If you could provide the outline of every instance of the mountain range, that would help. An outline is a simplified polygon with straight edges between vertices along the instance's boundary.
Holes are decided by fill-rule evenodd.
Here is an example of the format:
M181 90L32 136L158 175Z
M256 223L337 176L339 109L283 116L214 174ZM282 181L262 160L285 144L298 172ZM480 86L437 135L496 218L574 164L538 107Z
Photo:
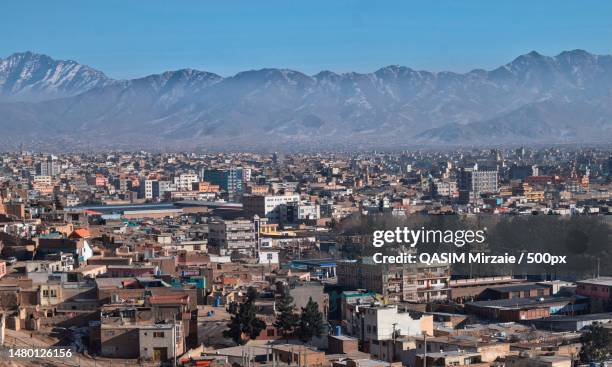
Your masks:
M226 77L203 71L184 69L128 80L112 80L102 72L73 61L55 60L48 56L30 52L16 53L0 61L0 144L9 146L19 143L35 147L61 147L65 149L147 148L180 149L263 149L278 150L307 149L408 148L414 146L526 144L531 143L608 143L612 137L612 56L591 54L582 50L572 50L550 57L533 51L493 70L478 69L465 73L417 71L403 66L388 66L371 73L336 73L326 70L313 75L285 69L266 69L246 71Z

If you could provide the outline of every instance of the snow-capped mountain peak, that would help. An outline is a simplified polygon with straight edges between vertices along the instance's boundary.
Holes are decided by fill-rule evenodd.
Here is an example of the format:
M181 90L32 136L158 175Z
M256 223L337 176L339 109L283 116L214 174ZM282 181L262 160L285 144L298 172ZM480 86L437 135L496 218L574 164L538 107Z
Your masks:
M112 82L104 73L71 60L55 60L47 56L27 51L28 52L15 53L4 59L0 59L0 94L4 100L15 101L35 101L72 96L100 86L106 85Z

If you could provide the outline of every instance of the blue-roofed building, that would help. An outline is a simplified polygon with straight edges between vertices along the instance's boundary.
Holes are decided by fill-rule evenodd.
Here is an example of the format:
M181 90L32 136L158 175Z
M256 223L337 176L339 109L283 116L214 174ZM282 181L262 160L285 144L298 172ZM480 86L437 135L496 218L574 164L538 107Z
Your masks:
M309 271L311 275L317 278L321 279L336 278L336 267L337 265L335 259L307 259L305 260L293 260L291 263L291 268L294 269Z

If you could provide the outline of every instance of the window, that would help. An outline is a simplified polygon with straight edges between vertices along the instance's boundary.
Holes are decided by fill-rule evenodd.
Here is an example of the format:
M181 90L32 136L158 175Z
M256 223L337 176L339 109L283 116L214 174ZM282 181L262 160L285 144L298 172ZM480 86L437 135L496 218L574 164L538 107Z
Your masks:
M268 329L267 331L267 335L268 337L272 337L276 335L273 334L275 334L275 330L273 329Z
M165 333L163 332L154 332L153 335L154 338L163 338L165 335Z
M43 297L47 297L49 296L49 292L46 288L44 291L43 289Z

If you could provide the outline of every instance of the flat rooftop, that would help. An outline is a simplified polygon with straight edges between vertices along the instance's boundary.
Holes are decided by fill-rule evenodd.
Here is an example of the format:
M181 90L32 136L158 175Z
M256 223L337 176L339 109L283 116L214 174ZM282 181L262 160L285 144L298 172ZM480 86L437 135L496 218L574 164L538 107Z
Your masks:
M485 301L480 301L468 303L466 304L481 307L486 307L506 309L516 309L528 307L535 307L539 306L546 307L556 303L570 302L575 299L572 297L556 297L553 296L549 297L539 297L519 298Z
M586 283L594 285L612 286L612 277L598 277L600 278L596 278L578 281L575 283Z
M612 312L604 313L590 314L570 316L562 316L543 318L537 321L557 322L588 321L608 320L612 320Z
M492 290L498 292L516 292L527 291L535 289L544 289L549 288L543 285L539 285L534 283L530 283L526 284L518 284L512 285L496 286L488 287L489 290Z

